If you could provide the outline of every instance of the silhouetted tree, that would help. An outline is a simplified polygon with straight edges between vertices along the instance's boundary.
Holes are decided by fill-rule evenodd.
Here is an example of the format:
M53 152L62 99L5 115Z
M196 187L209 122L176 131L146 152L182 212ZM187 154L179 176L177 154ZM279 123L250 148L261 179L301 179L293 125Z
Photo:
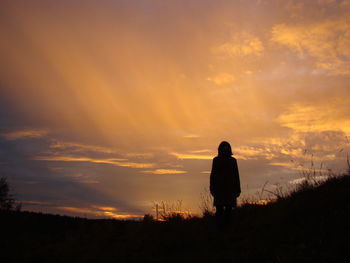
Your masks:
M0 209L3 210L20 210L21 208L21 204L16 201L12 196L10 193L10 188L8 183L6 177L1 177L0 180Z
M154 219L153 215L149 214L145 214L143 218L143 221L146 222L150 222L154 221Z

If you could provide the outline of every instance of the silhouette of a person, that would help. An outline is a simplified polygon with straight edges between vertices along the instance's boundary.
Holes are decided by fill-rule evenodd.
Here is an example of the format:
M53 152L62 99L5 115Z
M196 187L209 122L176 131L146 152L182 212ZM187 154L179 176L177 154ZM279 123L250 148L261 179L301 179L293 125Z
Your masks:
M216 208L216 219L218 228L222 229L229 226L231 222L231 217L233 208L237 206L237 199L241 193L239 173L237 161L232 155L233 155L231 147L229 143L225 141L220 143L218 150L218 155L213 159L212 168L210 176L210 192L214 198L214 205Z

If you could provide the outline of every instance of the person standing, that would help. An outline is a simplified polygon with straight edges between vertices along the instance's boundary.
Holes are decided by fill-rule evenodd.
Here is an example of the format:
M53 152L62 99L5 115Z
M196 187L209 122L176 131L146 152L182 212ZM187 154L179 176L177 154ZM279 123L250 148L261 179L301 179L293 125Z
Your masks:
M211 172L210 177L210 192L214 199L214 204L213 204L216 208L216 219L218 228L221 229L230 226L231 222L232 211L237 205L237 199L241 193L239 173L237 161L232 155L233 155L231 147L229 143L225 141L220 143L218 150L218 155L213 159Z

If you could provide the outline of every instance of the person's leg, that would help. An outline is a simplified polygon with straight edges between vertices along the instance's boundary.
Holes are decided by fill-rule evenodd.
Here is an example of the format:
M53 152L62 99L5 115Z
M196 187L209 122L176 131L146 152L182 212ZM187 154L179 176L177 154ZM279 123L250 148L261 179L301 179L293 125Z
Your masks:
M216 214L215 212L216 218L216 222L218 229L222 229L224 225L224 207L220 205L217 205L216 208Z
M232 211L233 207L231 206L225 206L224 215L224 222L225 226L230 226L231 224Z

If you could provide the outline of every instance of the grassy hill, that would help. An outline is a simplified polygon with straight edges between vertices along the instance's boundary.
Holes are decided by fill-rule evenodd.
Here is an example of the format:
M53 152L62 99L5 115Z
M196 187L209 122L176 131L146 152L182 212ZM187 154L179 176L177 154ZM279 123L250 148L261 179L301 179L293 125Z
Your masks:
M3 259L8 255L10 259L5 262L173 262L350 262L350 175L329 179L325 182L316 186L304 186L273 203L264 206L248 204L236 209L233 228L223 233L216 230L214 218L210 216L185 220L175 218L166 222L143 221L93 220L26 212L0 212L1 228L1 255Z

